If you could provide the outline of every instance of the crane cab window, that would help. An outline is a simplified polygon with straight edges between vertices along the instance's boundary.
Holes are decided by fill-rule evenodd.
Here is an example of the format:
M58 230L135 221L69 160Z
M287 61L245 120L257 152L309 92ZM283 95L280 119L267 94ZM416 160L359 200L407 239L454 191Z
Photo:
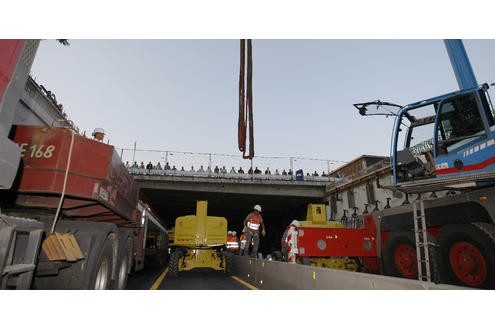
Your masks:
M485 131L485 127L478 102L476 98L476 93L471 93L454 98L446 101L441 104L438 114L437 135L438 140L436 149L438 156L452 152L457 152L464 145L482 136ZM493 126L493 118L490 112L487 110L488 106L482 106L485 110L485 115L488 119L488 124ZM483 101L486 102L486 98L482 97Z
M398 182L404 182L419 179L423 179L428 178L434 175L433 148L435 113L435 103L430 103L410 110L401 117L400 126L397 137L395 166L396 172L396 177ZM399 149L401 143L404 149Z

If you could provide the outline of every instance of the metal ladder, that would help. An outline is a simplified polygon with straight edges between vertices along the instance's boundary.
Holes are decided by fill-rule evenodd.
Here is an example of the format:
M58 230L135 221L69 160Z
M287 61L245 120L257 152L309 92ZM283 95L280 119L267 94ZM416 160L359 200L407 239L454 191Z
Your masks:
M413 212L414 226L416 245L417 260L418 272L418 280L424 281L431 282L430 262L429 253L427 233L426 226L426 220L424 208L424 203L423 199L419 198L413 202ZM419 205L419 214L418 211L418 203Z
M0 289L30 289L36 267L36 263L40 249L41 242L44 232L42 223L38 221L28 219L3 216L0 219Z

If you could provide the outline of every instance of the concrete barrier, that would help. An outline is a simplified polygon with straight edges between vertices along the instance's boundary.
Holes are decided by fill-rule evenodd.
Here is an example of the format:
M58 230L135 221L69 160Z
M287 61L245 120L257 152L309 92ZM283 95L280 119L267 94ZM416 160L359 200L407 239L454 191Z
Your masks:
M234 274L243 280L260 289L269 290L456 290L469 289L464 287L442 284L437 284L414 280L371 274L316 267L297 264L291 264L284 262L272 261L238 256L234 256Z

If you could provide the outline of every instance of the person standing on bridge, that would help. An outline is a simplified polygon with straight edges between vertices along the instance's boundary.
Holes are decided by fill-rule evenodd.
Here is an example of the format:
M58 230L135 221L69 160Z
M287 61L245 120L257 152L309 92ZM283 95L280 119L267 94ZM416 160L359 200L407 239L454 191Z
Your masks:
M261 228L261 232L262 236L265 236L265 228L263 220L261 214L261 205L255 205L252 212L245 218L243 222L243 226L245 226L246 230L246 247L244 251L244 256L248 256L250 252L249 251L249 246L251 243L251 239L253 242L253 247L251 253L251 257L257 257L258 248L260 240L259 233L260 235L260 226Z

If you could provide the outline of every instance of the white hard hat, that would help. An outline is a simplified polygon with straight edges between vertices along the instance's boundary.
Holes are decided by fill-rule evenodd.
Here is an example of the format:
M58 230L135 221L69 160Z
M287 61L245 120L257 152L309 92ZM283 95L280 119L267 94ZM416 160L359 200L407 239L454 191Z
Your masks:
M235 236L236 235L236 231L232 231L232 234Z
M259 205L255 205L254 208L254 210L256 210L260 212L262 211L261 206Z
M293 225L297 227L301 226L300 225L300 222L297 220L293 220L291 223L291 225Z
M232 231L228 231L228 235L232 234Z
M92 134L93 136L97 133L100 133L105 134L104 129L102 128L95 128Z

